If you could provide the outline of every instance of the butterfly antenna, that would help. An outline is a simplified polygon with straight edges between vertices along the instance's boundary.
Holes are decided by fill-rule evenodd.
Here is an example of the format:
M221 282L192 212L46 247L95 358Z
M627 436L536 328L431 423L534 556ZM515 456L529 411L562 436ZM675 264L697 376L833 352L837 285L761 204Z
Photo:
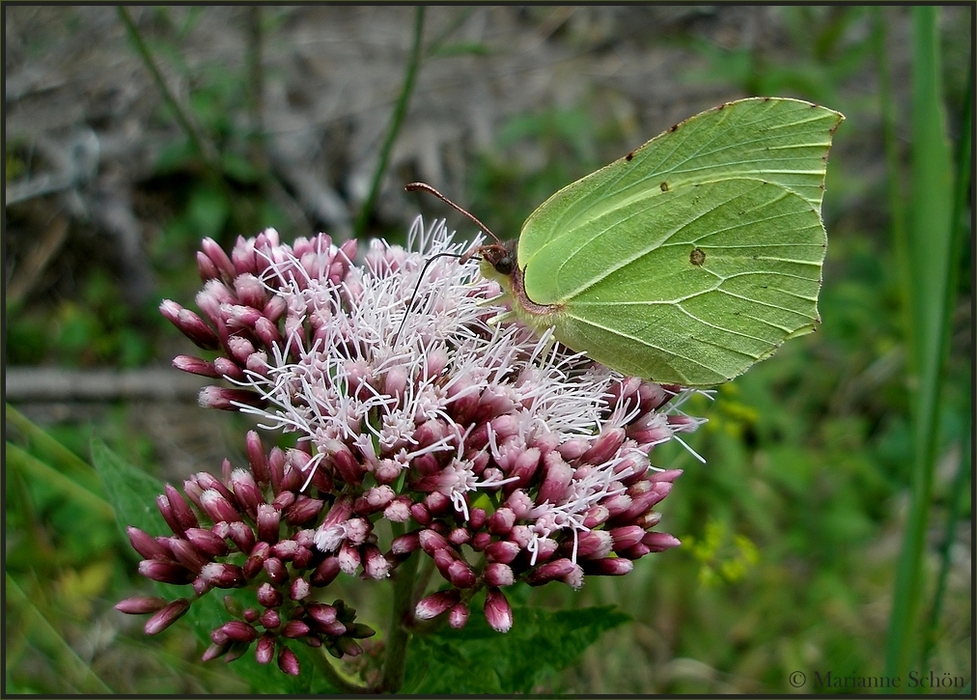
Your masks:
M392 340L391 348L395 348L396 346L409 314L412 310L417 297L420 285L426 272L432 263L439 257L448 257L461 258L462 256L458 254L446 252L442 252L433 255L425 261L406 308L404 315Z
M497 243L502 244L501 240L475 216L463 208L453 202L433 187L423 182L413 182L405 185L405 191L423 191L435 196L471 220L484 232L493 238Z

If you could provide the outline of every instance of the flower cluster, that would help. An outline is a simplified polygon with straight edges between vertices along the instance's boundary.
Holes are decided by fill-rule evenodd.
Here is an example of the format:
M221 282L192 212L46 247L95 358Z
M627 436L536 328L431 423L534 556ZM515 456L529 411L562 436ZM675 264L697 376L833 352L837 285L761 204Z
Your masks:
M407 250L374 241L359 266L352 240L337 248L325 234L286 245L271 228L253 239L240 239L229 257L215 242L205 239L197 263L205 284L196 301L207 320L173 302L163 301L161 312L201 348L219 351L215 360L179 355L176 367L230 383L202 390L201 405L257 415L262 428L296 433L297 448L263 457L255 436L248 436L251 471L226 469L223 481L198 475L187 484L187 496L217 524L207 532L176 517L169 552L161 553L141 538L137 549L152 562L177 562L198 590L228 580L259 583L269 602L290 597L296 607L288 614L331 650L351 648L362 627L345 623L328 630L303 601L338 572L381 580L410 555L427 555L447 585L416 603L415 617L426 620L447 612L452 627L465 625L474 593L485 588L484 612L491 626L502 632L512 627L512 613L503 589L520 581L536 586L557 580L579 588L586 574L619 575L629 572L637 558L678 545L677 538L656 530L660 515L655 510L680 472L652 467L648 456L654 446L696 429L701 422L680 410L690 391L622 376L516 324L497 323L499 286L457 260L470 246L455 243L442 221L426 229L419 219L411 230ZM248 560L231 574L222 564L188 565L189 549L216 557L234 545ZM247 617L248 631L236 625L213 640L219 649L258 634ZM381 519L393 522L402 534L383 544L376 529Z
M256 432L250 431L247 437L248 468L233 469L225 459L221 480L206 471L195 474L184 482L185 497L170 484L157 499L158 508L173 535L153 537L134 526L127 529L131 545L143 558L138 571L151 580L178 585L191 584L196 598L214 589L252 588L258 606L245 608L229 595L223 601L234 619L214 630L203 660L224 656L228 661L239 657L256 641L256 660L268 664L276 651L280 670L297 676L300 662L286 643L295 639L313 647L323 647L335 657L358 655L362 650L357 640L374 635L374 630L355 621L355 610L338 600L329 605L318 601L315 592L331 583L342 570L339 557L316 548L314 527L326 503L316 487L300 493L310 456L303 451L274 449L266 453ZM171 602L159 597L137 596L121 601L115 608L130 614L154 613L144 627L147 634L157 634L188 612L192 600L184 597ZM381 556L375 545L367 545L368 559Z

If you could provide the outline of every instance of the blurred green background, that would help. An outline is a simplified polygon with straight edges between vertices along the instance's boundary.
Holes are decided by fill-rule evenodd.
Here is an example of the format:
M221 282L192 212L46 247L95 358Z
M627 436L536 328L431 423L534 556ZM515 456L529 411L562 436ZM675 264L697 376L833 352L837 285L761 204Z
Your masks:
M530 592L531 603L557 608L614 603L634 621L605 634L576 665L540 691L583 693L747 693L838 692L814 685L814 677L928 674L970 680L973 642L971 488L973 332L971 194L973 6L937 7L433 7L422 16L412 7L137 7L5 7L5 429L5 684L7 693L243 693L250 689L221 662L199 663L203 647L186 624L146 638L140 620L112 610L116 601L147 587L89 462L93 435L149 474L177 484L192 471L219 470L223 457L242 462L246 419L197 408L194 387L166 368L173 355L194 350L156 311L162 297L190 306L199 284L194 255L201 238L211 236L229 249L236 237L274 226L286 241L324 229L340 241L353 235L401 240L418 208L472 236L471 226L439 203L403 193L403 183L426 179L506 238L515 236L523 219L551 193L703 109L748 95L799 96L845 113L829 161L824 216L829 236L819 328L688 410L710 420L689 442L709 462L702 466L677 447L654 452L655 464L687 470L663 506L662 529L681 537L684 546L643 560L623 579L590 578L580 593L555 585ZM385 629L383 585L351 581L343 589L365 620ZM791 685L793 671L806 673L807 684Z

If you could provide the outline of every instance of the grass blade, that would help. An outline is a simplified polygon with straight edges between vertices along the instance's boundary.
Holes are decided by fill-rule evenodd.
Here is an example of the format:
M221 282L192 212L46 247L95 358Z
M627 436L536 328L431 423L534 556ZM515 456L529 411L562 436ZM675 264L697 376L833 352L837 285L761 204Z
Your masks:
M953 232L952 209L953 178L949 145L946 137L940 76L941 68L937 27L937 7L913 7L912 122L911 181L907 233L908 286L910 311L907 332L910 360L908 381L912 398L914 439L912 497L898 566L886 647L885 675L903 677L908 670L914 650L923 582L922 559L929 516L936 448L940 389L949 329L948 298L952 267Z

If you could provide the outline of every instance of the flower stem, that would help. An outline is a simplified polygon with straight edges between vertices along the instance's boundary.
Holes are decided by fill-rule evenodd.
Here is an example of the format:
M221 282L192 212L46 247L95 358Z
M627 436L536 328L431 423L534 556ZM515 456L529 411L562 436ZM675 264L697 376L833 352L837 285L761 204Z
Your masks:
M352 683L343 678L328 659L326 652L323 651L316 655L317 667L328 680L331 685L342 694L365 694L371 692L366 688Z
M150 49L127 9L121 6L117 8L119 16L144 65L151 75L165 102L171 110L193 147L199 155L208 177L221 192L228 203L231 218L235 227L242 231L251 229L246 222L247 218L239 213L242 202L236 199L225 177L216 148L212 143L203 137L194 125L190 116L170 89L158 67Z
M360 211L354 227L355 237L362 237L374 207L379 192L380 184L386 168L392 148L404 119L422 57L421 47L423 35L424 15L424 6L416 7L413 44L400 94L396 103L390 126L383 144L368 196Z
M405 674L407 645L410 637L410 625L413 619L414 593L419 557L414 553L394 571L394 594L390 628L387 643L383 677L379 691L390 693L396 692L403 686Z

